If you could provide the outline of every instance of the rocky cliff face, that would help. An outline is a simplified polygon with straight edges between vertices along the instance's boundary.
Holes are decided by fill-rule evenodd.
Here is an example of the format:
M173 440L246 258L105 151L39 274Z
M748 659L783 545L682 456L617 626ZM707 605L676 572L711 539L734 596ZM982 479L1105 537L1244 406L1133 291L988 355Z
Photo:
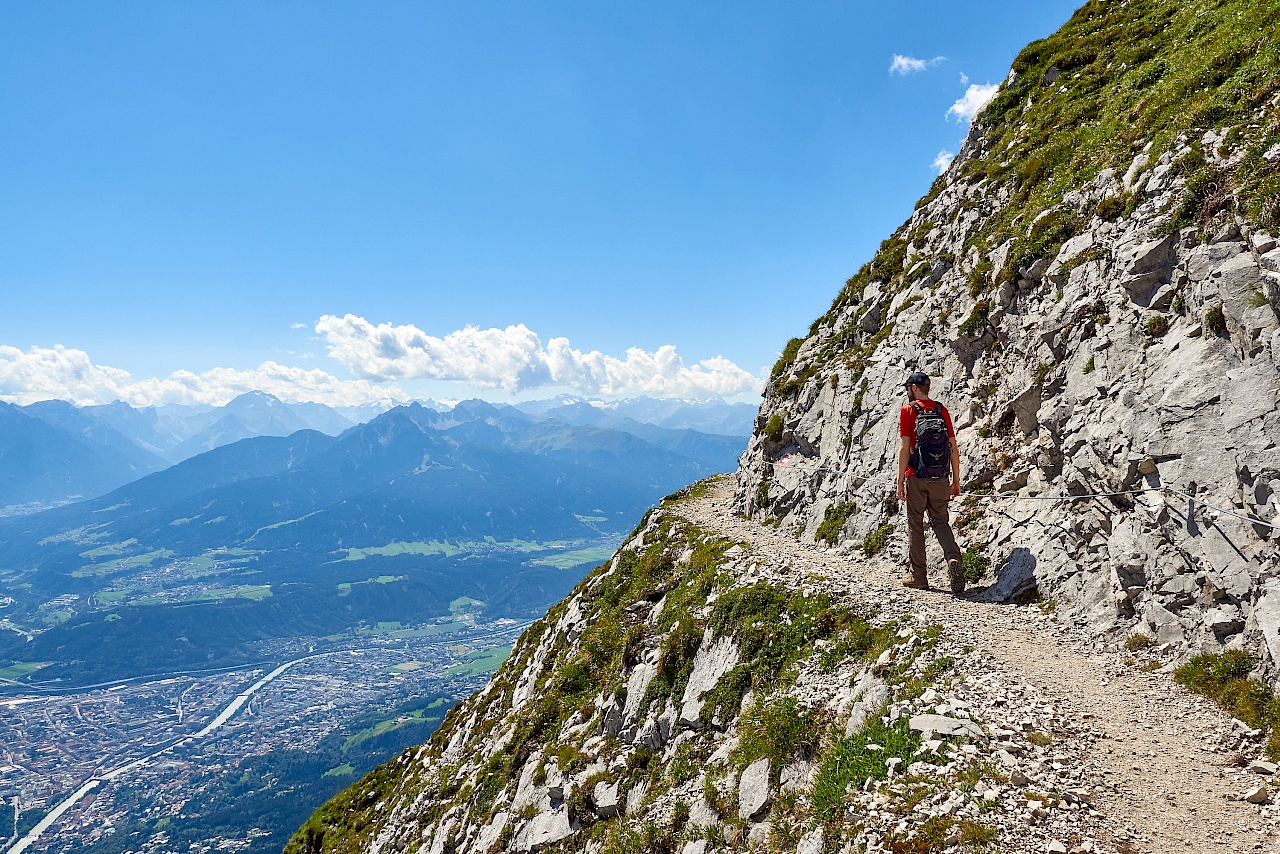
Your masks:
M1251 822L1215 790L1184 788L1206 745L1254 757L1264 730L1234 726L1159 682L1139 717L1123 718L1135 684L1193 650L1248 646L1280 661L1280 554L1275 546L1280 496L1280 78L1280 9L1262 0L1228 2L1089 2L1054 37L1028 45L949 170L803 338L792 340L776 367L731 496L702 496L721 487L704 483L656 508L616 555L526 633L486 689L454 709L430 742L383 766L321 808L291 842L287 852L480 852L939 851L994 844L1007 851L1130 851L1139 818L1156 834L1194 822ZM1041 603L1003 610L945 597L937 605L899 590L888 563L904 536L892 490L900 382L914 369L928 370L958 426L967 492L954 513L978 600ZM1162 782L1195 801L1173 820L1174 796L1138 773L1155 754L1131 730L1159 718L1199 727L1159 746L1171 759ZM1033 658L1039 682L1065 685L1052 701L1015 672ZM1131 632L1151 637L1122 652L1097 650ZM1246 800L1267 801L1266 786L1251 786ZM987 632L994 614L1016 627ZM1053 624L1032 638L1025 625Z
M1083 765L1084 752L1100 733L1069 721L1061 708L985 654L972 634L949 632L879 583L854 585L821 571L794 541L746 545L698 523L722 511L729 493L701 503L700 494L719 485L704 484L656 509L616 555L522 637L511 658L483 691L453 709L431 741L370 774L320 809L287 847L286 854L546 852L693 854L721 851L939 851L960 844L1000 843L1000 850L1044 851L1046 844L1112 838L1117 830L1092 804L1102 780ZM1037 816L1024 817L1028 797L1036 801Z
M1102 633L1138 632L1193 650L1249 645L1280 661L1280 556L1275 545L1280 505L1280 371L1280 250L1277 245L1280 138L1276 53L1229 16L1256 12L1274 28L1277 11L1226 3L1217 13L1190 5L1089 3L1061 32L1024 50L996 100L979 116L960 155L908 220L846 287L806 337L793 340L776 366L739 477L738 510L850 550L887 525L903 527L891 498L902 380L914 369L925 369L956 420L966 495L952 513L975 574L989 560L980 597L1054 599L1062 615Z

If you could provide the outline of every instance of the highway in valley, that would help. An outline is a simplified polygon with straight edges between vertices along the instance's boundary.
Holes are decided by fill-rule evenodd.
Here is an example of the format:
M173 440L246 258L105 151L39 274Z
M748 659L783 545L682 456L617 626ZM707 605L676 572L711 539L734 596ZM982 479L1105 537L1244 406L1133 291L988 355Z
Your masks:
M104 771L92 774L68 795L60 800L35 826L5 849L5 854L23 854L53 829L64 815L105 783L119 780L177 749L197 744L214 736L247 707L255 695L293 668L305 662L358 654L360 650L351 646L305 655L283 662L231 697L207 723L195 732L176 736L156 744L147 752ZM464 641L469 644L500 639L509 641L530 622L523 622L498 629L432 639L432 645L457 644ZM27 702L27 698L22 698L13 702ZM169 679L172 674L157 679Z

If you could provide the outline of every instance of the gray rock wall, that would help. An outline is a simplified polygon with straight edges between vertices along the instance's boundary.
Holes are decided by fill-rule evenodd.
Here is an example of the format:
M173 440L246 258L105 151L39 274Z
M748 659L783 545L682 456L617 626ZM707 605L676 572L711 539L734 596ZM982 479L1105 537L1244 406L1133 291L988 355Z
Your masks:
M991 293L970 295L971 272L988 263L997 282L1010 250L1008 242L985 253L968 237L1009 199L960 178L962 163L984 144L980 130L972 134L943 191L918 209L902 233L922 235L908 246L903 289L875 281L817 324L787 371L771 383L738 476L736 509L814 538L829 506L850 501L858 507L841 530L840 548L857 549L868 532L900 519L889 497L896 468L897 418L905 375L918 367L934 377L933 394L950 408L957 426L966 496L952 506L962 542L991 558L993 569L974 595L1002 600L1028 595L1056 600L1060 614L1101 634L1141 632L1192 652L1244 645L1264 653L1272 673L1280 656L1280 564L1274 530L1252 522L1280 522L1280 383L1280 253L1275 238L1234 217L1211 235L1166 226L1185 189L1171 163L1195 145L1211 158L1230 159L1223 132L1179 142L1157 159L1142 153L1124 174L1108 169L1027 224L1057 211L1077 211L1088 223L1054 255L1013 272ZM1132 213L1110 222L1095 214L1100 200L1131 197ZM991 301L988 319L968 336L958 329L982 299ZM774 415L783 421L780 442L764 433ZM1063 500L1044 499L1139 490L1137 494Z

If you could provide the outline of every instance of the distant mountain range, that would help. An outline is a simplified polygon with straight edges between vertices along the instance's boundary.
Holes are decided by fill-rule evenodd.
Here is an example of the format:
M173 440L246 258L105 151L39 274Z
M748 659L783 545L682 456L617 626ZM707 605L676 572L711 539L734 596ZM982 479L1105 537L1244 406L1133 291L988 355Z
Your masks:
M248 392L219 407L177 405L137 408L122 402L80 408L58 399L19 406L0 402L0 515L29 512L76 500L91 499L171 465L248 438L289 435L305 429L335 437L388 411L391 403L338 409L317 403L286 403L265 392ZM647 398L608 402L563 396L496 408L512 417L610 429L627 433L720 469L726 453L739 454L752 430L756 407L748 404L654 400ZM422 409L449 412L451 405L424 400Z
M301 636L328 636L383 621L413 622L444 614L459 596L481 600L492 616L535 616L581 577L558 569L598 561L601 545L615 543L656 499L708 474L734 469L746 439L657 427L582 402L557 405L540 414L468 400L442 412L419 404L397 407L334 437L315 429L241 439L139 478L95 499L0 519L0 593L13 600L1 613L0 667L15 661L53 662L42 675L78 680L246 660L255 643ZM57 402L0 409L7 421L47 437L56 428L66 448L92 448L116 467L102 470L98 483L164 463L94 415L108 409L117 426L149 425L151 438L171 437L174 413L112 406L85 411ZM288 429L302 418L298 411L264 394L202 415L206 427L176 444L214 441L239 429Z

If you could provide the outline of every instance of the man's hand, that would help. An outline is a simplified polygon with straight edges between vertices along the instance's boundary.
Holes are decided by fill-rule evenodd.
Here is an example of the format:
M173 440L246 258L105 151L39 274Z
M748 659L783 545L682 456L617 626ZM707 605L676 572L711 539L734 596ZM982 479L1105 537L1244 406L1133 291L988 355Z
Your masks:
M958 479L952 479L950 486L950 497L955 498L959 496L961 491L960 483Z
M905 501L906 497L906 482L905 477L899 477L897 481L897 497L899 501Z

